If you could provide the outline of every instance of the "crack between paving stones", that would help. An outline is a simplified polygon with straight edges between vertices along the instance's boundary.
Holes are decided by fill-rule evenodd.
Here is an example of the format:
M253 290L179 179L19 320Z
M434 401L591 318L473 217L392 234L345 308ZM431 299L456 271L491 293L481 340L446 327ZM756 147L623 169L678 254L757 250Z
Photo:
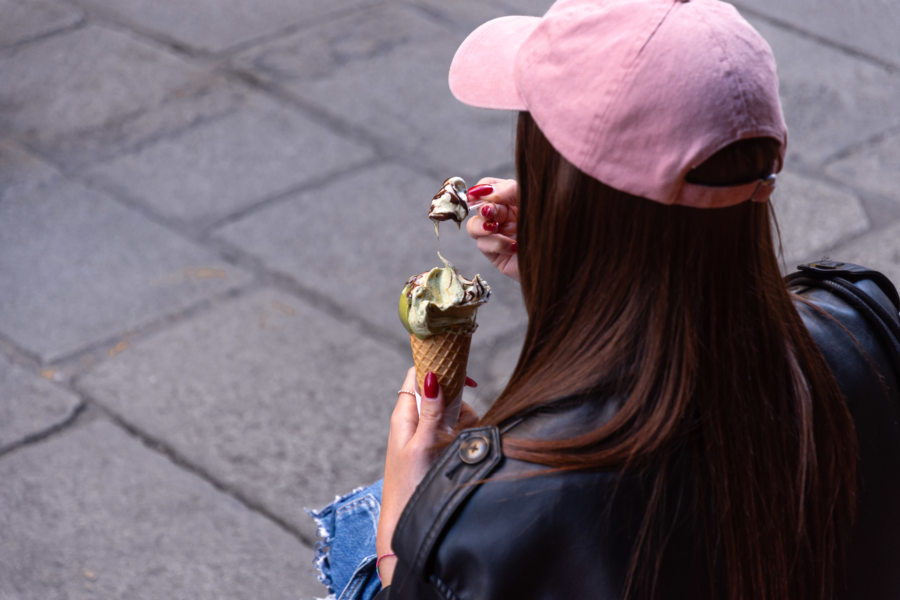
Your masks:
M82 11L81 15L77 20L72 23L53 30L37 34L35 36L21 40L7 46L0 46L0 55L7 54L13 54L24 47L35 43L40 42L55 36L70 33L87 25L88 21L86 14Z
M78 405L73 408L69 415L59 422L51 426L34 433L27 435L21 439L5 446L0 446L0 460L12 453L30 446L45 440L56 434L61 432L69 428L77 421L79 416L84 412L87 406L83 400L79 400Z
M281 38L285 38L305 30L322 27L331 22L346 18L357 13L362 14L381 8L389 4L386 0L363 6L353 6L320 16L306 21L302 21L288 25L273 32L263 34L255 38L234 44L214 52L215 56L222 57L236 55L255 46L262 46L276 42Z
M827 156L820 162L826 170L831 164L847 158L869 146L875 145L896 134L900 133L900 122L892 127L876 133L868 138L849 145Z
M896 64L840 42L835 41L815 32L803 29L792 23L759 11L743 2L736 2L735 5L742 14L753 16L770 24L797 34L812 41L831 47L851 56L862 59L887 70L892 73L900 71L900 64Z
M196 316L203 311L210 310L222 303L250 294L258 289L255 278L251 278L247 283L213 295L198 301L182 309L161 316L142 325L104 338L86 345L76 350L58 357L46 363L40 363L44 367L72 364L84 358L91 358L101 353L106 354L111 348L125 339L129 340L129 345L136 344L158 333ZM72 378L82 376L85 372L79 372Z
M333 114L274 82L269 82L243 67L234 65L220 68L218 72L224 76L253 88L283 102L290 107L298 110L306 117L341 137L368 146L373 152L373 156L381 160L397 162L419 171L428 176L440 180L446 176L437 166L424 160L421 153L408 154L405 148L392 145L373 134L365 128L344 120L340 116Z
M262 516L296 539L309 548L314 547L316 540L297 529L259 503L254 501L216 478L206 470L184 457L168 444L151 436L151 435L130 423L124 418L96 400L87 400L115 424L123 429L127 433L138 440L149 449L162 455L175 465L208 483L222 493L234 499L247 509L252 511ZM80 391L83 396L87 397L86 392Z
M254 203L239 209L214 221L200 230L197 240L204 242L214 235L217 230L242 219L251 214L281 203L301 193L312 192L325 187L339 178L352 174L357 171L373 168L386 162L377 155L357 163L353 163L334 172L329 172L268 196Z

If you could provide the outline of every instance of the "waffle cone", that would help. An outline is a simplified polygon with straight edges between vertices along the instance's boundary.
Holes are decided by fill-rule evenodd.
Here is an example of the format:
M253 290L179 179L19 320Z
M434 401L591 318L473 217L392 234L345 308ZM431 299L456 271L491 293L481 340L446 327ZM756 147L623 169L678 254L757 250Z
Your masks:
M448 332L421 339L414 335L410 334L410 341L417 377L418 388L424 390L424 379L428 372L434 372L443 391L445 402L449 403L456 399L462 390L466 375L466 368L472 334L472 331L458 333Z

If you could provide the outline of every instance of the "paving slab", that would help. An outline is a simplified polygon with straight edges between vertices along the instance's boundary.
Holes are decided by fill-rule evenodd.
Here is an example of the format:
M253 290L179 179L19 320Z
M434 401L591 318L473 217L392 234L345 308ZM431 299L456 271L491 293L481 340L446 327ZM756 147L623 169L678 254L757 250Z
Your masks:
M772 204L778 221L787 269L792 272L797 264L821 258L823 252L868 230L871 225L860 199L848 191L819 181L811 177L784 172L778 176L778 186L772 198Z
M407 0L409 5L429 14L439 22L447 26L454 26L466 35L477 26L489 20L502 16L517 13L501 2L481 0L456 0L452 2L443 2L439 0Z
M71 418L80 405L80 400L71 392L51 383L39 374L31 372L0 355L0 435L0 452L18 443L62 424Z
M323 506L339 494L378 479L382 475L390 413L410 362L395 349L363 336L359 331L281 292L265 290L218 305L213 310L155 335L103 363L76 383L79 389L151 437L157 439L225 485L262 506L313 539L316 531L302 508Z
M107 422L96 421L0 458L0 529L4 532L0 551L0 597L21 600L66 600L80 598L176 599L181 600L264 598L273 600L313 596L321 591L310 571L311 550L277 526L216 489L206 481L187 472Z
M19 146L11 140L0 141L0 199L2 199L6 190L11 187L28 182L42 181L57 175L57 170L41 159Z
M890 226L868 233L838 247L829 253L830 257L866 266L884 272L895 284L900 282L900 222L896 222Z
M884 137L873 143L864 145L828 166L826 172L831 176L861 189L879 194L900 205L900 167L900 130Z
M185 309L201 301L246 283L250 276L203 249L94 190L60 178L33 185L25 184L7 189L0 210L0 281L6 282L0 300L0 333L48 363L96 343L116 337L126 344L128 331Z
M495 3L505 7L507 10L507 14L518 14L525 15L542 16L553 3L553 0L494 0Z
M179 3L176 10L171 4L154 0L79 0L83 6L111 12L140 29L155 32L189 47L210 52L219 52L236 45L244 44L261 37L273 35L291 26L320 20L336 13L340 13L373 3L378 0L330 0L326 1L268 0L262 3L257 0L195 0Z
M200 226L209 224L270 197L284 193L312 179L326 177L370 159L373 155L371 148L337 135L295 110L264 98L257 97L235 110L209 119L170 137L165 137L134 152L91 168L88 173L94 180L113 186L116 191L141 202L167 217Z
M749 17L750 21L770 43L777 60L781 85L780 91L789 130L788 163L795 161L815 165L861 142L871 139L900 124L900 107L895 99L900 95L900 73L852 56L832 47L804 38L789 30L774 26L760 19Z
M98 126L155 105L170 95L186 94L204 85L210 76L173 55L162 51L127 34L93 25L89 25L69 32L26 45L0 55L0 70L3 74L3 84L0 88L0 136L10 132L35 141Z
M79 173L98 163L108 161L139 150L166 137L170 137L196 125L218 118L232 112L245 103L248 93L244 89L221 78L212 78L206 86L199 86L194 93L169 96L159 105L136 111L109 122L56 136L44 136L29 143L32 148L70 173Z
M302 285L323 295L347 313L362 318L403 344L409 339L397 316L397 305L402 287L409 277L441 264L436 254L437 249L467 277L481 273L492 287L492 299L478 311L479 327L472 344L486 344L495 337L524 322L521 294L516 283L497 273L477 249L474 241L452 224L441 226L441 240L435 238L433 224L426 218L429 204L440 183L401 166L386 164L360 171L315 190L299 194L219 229L217 235L261 259L267 267L289 275Z
M447 82L447 71L452 57L465 32L438 22L439 30L427 19L406 7L396 8L386 4L377 9L387 12L391 28L368 27L342 20L336 20L310 30L301 30L292 36L254 50L243 59L260 66L267 76L291 93L329 113L335 118L363 129L380 140L386 151L415 159L432 166L436 170L451 169L472 178L512 161L513 118L510 113L465 107L450 95ZM327 67L309 67L302 48L321 44L317 56L331 57ZM345 30L360 32L352 37L352 46L375 48L343 60L333 59L346 55ZM367 13L372 20L380 18Z
M70 5L60 4L53 2L44 2L37 0L0 0L0 14L4 15L0 23L0 48L11 46L42 36L47 35L73 25L77 23L83 16L80 10Z
M793 0L786 2L779 0L753 0L753 3L741 1L739 5L753 11L762 13L775 20L789 23L798 29L827 39L835 43L875 57L883 61L900 67L900 38L895 29L900 20L900 4L892 0L877 0L842 2L836 3L825 0Z
M504 338L503 342L497 345L488 360L489 366L489 373L491 388L495 397L504 389L517 363L525 339L526 327L522 326Z
M395 47L417 41L431 40L447 31L439 20L412 6L401 3L390 3L382 6L360 10L322 26L304 28L296 33L253 48L235 57L232 62L241 68L252 71L257 77L270 82L278 81L290 85L301 85L303 81L330 76L349 65L366 61ZM358 94L365 95L365 90L358 90Z

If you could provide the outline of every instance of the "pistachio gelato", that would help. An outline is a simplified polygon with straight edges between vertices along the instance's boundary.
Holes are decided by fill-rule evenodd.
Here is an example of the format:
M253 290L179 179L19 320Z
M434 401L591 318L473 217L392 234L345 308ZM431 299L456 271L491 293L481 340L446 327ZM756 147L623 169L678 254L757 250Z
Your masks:
M466 332L474 332L477 308L488 300L491 291L489 286L477 273L472 280L464 279L448 261L438 254L444 265L412 277L407 280L400 297L399 308L400 319L409 332L422 339L449 331Z

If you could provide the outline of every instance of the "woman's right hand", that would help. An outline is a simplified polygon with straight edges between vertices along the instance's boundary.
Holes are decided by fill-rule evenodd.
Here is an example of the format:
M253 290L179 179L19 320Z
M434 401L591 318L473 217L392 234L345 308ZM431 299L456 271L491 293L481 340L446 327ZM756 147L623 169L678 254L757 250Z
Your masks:
M469 203L485 202L475 209L475 214L467 221L467 233L476 240L479 249L500 272L518 281L519 279L516 238L518 207L518 192L517 181L510 179L484 178L468 190Z

